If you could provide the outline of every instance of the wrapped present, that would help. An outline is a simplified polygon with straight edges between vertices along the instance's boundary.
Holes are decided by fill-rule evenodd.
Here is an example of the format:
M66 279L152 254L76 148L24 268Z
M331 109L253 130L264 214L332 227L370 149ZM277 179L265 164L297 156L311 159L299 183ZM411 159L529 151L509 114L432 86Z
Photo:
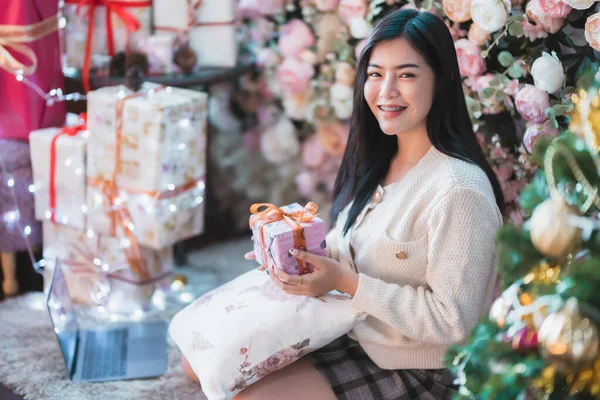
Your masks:
M30 144L34 185L35 189L35 214L37 220L63 224L82 230L86 228L86 176L85 172L86 160L87 129L85 123L84 115L81 124L62 128L48 128L32 132L30 136Z
M175 51L175 44L176 38L171 34L160 34L153 35L141 40L139 43L140 51L148 56L149 70L149 74L152 75L173 73L178 71L178 67L174 63L173 58Z
M88 189L87 193L88 215L88 227L95 231L113 236L135 236L141 245L159 249L203 232L204 197L206 158L206 94L189 90L163 87L146 83L140 91L132 93L123 87L107 87L88 93L88 128L90 132L87 163Z
M156 31L176 35L188 40L190 46L197 56L197 66L235 67L237 60L238 51L236 38L235 19L235 0L154 0L154 22Z
M254 248L257 262L261 265L266 265L270 268L277 267L289 274L302 275L312 271L312 266L291 256L288 250L295 248L317 255L326 256L326 230L324 221L316 216L318 206L310 201L304 208L297 203L279 208L272 204L254 204L251 208L250 226L254 237ZM267 209L261 210L264 206Z
M158 288L167 289L172 273L172 247L159 250L140 248L138 258L131 260L130 253L131 244L123 239L94 234L45 221L43 225L44 247L43 254L47 263L44 274L44 285L47 286L56 259L58 259L65 275L70 296L74 301L87 304L103 305L108 311L118 313L130 313L138 309L149 309L153 295Z
M85 91L89 91L89 73L91 68L100 68L107 65L114 54L122 51L137 50L137 43L143 38L151 34L152 0L65 0L63 13L66 20L64 39L65 59L66 66L81 69Z
M62 71L58 27L58 0L19 0L21 1L0 1L0 76L0 93L10 93L10 99L3 101L0 110L0 138L27 140L31 131L47 127L63 126L65 118L65 103L47 101L22 81L18 81L15 77L21 75L46 92L53 90L60 91L64 90L64 79Z

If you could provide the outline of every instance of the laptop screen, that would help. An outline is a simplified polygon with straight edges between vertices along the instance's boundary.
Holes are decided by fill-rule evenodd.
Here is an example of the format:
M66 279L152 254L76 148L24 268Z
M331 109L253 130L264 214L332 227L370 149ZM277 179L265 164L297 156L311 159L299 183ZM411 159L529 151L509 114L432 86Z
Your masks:
M47 305L54 330L57 336L62 354L70 376L72 376L76 351L78 332L78 327L73 304L69 295L65 278L58 258L55 263L51 282L48 293L47 301Z

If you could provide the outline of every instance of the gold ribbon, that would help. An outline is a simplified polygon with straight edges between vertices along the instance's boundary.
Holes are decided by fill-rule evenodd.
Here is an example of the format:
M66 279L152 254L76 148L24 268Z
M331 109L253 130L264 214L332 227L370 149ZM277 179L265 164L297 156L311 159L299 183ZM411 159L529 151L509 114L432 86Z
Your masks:
M38 64L38 60L34 51L23 43L33 42L59 29L59 13L53 16L31 25L0 25L0 67L15 75L21 74L25 76L29 76L35 73ZM11 53L9 49L24 56L29 62L29 66L17 60Z
M306 240L304 234L304 230L299 222L309 222L317 216L318 205L313 202L309 202L302 210L291 212L286 212L280 208L270 203L256 203L251 206L250 211L253 215L250 218L250 227L259 226L261 249L264 264L268 265L268 260L264 237L264 227L271 223L283 220L292 228L295 248L305 251L307 250ZM297 259L300 275L310 272L307 267L304 261ZM262 207L266 207L266 209L259 211Z

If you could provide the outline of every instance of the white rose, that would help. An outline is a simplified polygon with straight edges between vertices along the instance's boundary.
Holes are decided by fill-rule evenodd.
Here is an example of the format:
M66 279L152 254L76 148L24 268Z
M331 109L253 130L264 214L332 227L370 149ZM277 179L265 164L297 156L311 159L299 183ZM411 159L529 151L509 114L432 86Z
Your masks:
M531 70L531 74L533 77L535 86L542 90L543 90L550 94L558 92L564 86L565 80L565 74L561 63L554 52L552 55L544 52L542 56L536 59L532 65Z
M349 22L351 36L356 39L363 39L369 36L373 29L371 25L362 17L352 17Z
M297 155L300 150L300 144L297 138L295 126L287 117L281 117L276 124L263 133L261 140L261 150L266 160L272 163L278 164L287 162L292 157Z
M352 113L353 101L353 88L337 83L336 83L331 86L330 91L330 98L331 104L334 109L337 118L344 120L350 118Z
M312 95L311 91L307 91L296 94L291 94L284 96L283 101L283 105L285 110L285 114L290 118L294 120L302 120L306 119Z
M471 6L471 14L473 22L480 28L490 33L495 32L503 28L507 23L511 6L509 0L473 0Z
M570 6L575 9L580 10L584 10L589 8L597 1L595 0L562 0L562 2Z

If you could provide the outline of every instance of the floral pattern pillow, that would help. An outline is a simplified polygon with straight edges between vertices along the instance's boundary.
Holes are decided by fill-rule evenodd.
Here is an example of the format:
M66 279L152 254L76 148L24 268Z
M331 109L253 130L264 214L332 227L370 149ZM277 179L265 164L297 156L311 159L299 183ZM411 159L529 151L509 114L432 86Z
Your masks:
M234 280L204 295L174 316L169 328L169 334L181 350L201 382L202 388L209 400L230 399L245 388L268 375L289 365L305 355L329 343L353 329L366 316L353 310L350 297L332 292L318 298L292 295L286 293L272 282L264 272L254 270L242 275Z

